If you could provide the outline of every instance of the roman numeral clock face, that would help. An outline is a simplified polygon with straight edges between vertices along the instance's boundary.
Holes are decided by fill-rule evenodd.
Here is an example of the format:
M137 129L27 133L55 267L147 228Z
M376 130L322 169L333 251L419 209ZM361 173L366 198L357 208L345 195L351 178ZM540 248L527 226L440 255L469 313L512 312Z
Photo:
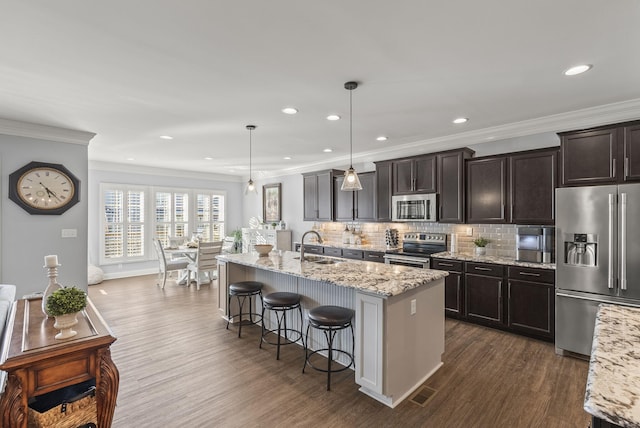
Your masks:
M47 214L54 215L61 214L79 201L79 180L67 169L63 165L38 162L31 162L10 175L10 184L9 195L11 199L31 214Z

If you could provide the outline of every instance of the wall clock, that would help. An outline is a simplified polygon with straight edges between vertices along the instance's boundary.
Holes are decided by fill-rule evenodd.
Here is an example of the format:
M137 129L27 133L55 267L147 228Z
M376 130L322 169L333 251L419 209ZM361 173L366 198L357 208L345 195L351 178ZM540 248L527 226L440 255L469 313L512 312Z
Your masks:
M34 161L13 172L9 176L9 198L30 214L45 215L60 215L79 202L80 182L67 168L59 164L39 162Z

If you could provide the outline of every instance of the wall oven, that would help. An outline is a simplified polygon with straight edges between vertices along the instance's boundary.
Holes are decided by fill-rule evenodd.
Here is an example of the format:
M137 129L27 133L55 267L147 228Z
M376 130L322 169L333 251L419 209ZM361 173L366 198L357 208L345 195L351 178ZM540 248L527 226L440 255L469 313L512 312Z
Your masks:
M403 222L434 222L438 219L436 218L437 208L437 196L434 192L429 194L423 194L392 196L392 221Z
M446 251L446 234L434 233L407 232L403 234L403 240L402 249L393 251L389 251L384 255L385 263L426 269L430 268L430 256L433 254Z

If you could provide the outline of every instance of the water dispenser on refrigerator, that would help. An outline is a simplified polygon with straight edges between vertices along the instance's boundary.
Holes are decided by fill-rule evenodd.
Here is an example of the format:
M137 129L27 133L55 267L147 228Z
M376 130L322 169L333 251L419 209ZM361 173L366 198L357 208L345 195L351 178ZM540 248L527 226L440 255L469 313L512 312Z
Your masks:
M597 235L593 234L579 233L564 233L564 261L567 265L597 267L597 248L598 244L597 239Z

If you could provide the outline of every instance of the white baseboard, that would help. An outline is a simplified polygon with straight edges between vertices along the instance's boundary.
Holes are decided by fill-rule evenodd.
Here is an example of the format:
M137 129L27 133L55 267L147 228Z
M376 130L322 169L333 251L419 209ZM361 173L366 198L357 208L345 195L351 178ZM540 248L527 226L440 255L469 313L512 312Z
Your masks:
M141 276L155 274L159 273L157 268L152 268L150 269L146 269L131 271L125 271L110 273L105 273L104 278L105 280Z

